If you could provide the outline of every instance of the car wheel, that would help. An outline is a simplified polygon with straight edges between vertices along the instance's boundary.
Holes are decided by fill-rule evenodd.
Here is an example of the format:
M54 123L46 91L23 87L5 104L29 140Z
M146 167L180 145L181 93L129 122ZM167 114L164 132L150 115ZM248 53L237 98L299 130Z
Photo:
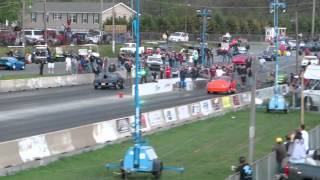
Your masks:
M266 112L269 113L270 111L269 107L270 106L266 105Z
M313 111L317 111L318 108L314 106L313 105L313 101L311 97L306 97L305 99L304 106L305 110Z
M119 84L119 88L122 89L124 89L124 87L123 83L121 84Z
M94 89L97 90L98 88L98 86L94 86Z

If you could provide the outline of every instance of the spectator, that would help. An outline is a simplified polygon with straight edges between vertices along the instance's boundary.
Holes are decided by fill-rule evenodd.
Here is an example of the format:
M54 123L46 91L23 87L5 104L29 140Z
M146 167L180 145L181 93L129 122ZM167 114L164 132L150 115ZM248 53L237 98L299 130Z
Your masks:
M73 74L77 74L78 72L78 64L77 59L75 55L73 55L71 59L72 73Z
M167 66L165 70L165 76L167 79L171 78L171 67L169 66Z
M126 61L124 65L127 73L126 72L127 76L126 74L127 79L131 78L131 67L132 69L130 61Z
M156 70L155 72L154 70L151 75L152 75L153 79L153 82L156 82L157 74Z
M245 157L240 157L239 160L239 166L235 169L237 170L235 171L240 173L240 180L252 180L252 168L246 161Z
M303 140L301 132L298 132L295 134L293 147L291 157L290 155L289 162L292 163L304 163L305 161L306 156L307 152L304 145L304 140Z
M65 68L66 72L67 73L71 73L71 70L72 64L70 55L67 55L66 59L65 57L66 70Z
M272 151L275 151L276 155L276 159L278 167L277 168L279 173L283 172L282 171L282 164L283 160L286 156L286 148L284 143L283 145L283 141L281 137L277 137L279 138L276 138L276 144L273 148Z
M187 72L186 68L182 68L180 71L180 87L181 89L185 89L186 85L185 79L186 79Z
M198 51L195 49L194 49L192 54L193 58L194 67L195 65L196 67L198 62L199 56Z
M300 125L300 130L302 137L302 138L304 141L304 146L306 151L308 152L309 150L309 135L307 131L305 129L305 125L303 124Z
M55 63L53 58L48 58L48 74L54 74Z
M305 48L304 53L305 56L310 56L311 54L311 52L309 48Z

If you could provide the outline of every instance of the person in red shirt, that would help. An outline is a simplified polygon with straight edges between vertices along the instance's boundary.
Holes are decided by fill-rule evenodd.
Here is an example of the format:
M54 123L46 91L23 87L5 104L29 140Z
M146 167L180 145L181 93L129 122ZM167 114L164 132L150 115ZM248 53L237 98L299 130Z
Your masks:
M171 67L169 66L167 66L165 70L165 76L166 78L170 78L171 76Z

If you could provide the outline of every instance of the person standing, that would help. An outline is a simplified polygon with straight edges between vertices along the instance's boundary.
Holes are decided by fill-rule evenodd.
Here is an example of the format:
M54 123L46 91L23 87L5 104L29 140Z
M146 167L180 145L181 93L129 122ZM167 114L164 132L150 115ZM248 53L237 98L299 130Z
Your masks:
M289 159L289 162L292 163L304 163L306 158L307 152L304 145L304 140L303 140L301 132L297 132L295 136L293 146L292 153Z
M300 130L302 137L302 138L304 141L304 146L307 152L309 151L309 135L307 131L305 129L305 125L303 124L300 125Z
M65 69L67 74L71 73L72 63L72 61L70 55L67 55L67 57L65 59L66 68Z
M192 54L193 58L194 67L195 65L196 67L198 62L199 56L198 51L195 49L194 49Z
M240 180L252 180L252 172L253 174L252 168L246 161L245 156L244 158L243 156L239 158L239 166L235 169L237 170L235 171L240 173Z
M180 87L181 89L185 89L186 85L185 79L186 79L187 72L186 68L182 68L180 71Z
M54 74L55 63L53 58L48 58L48 74Z
M286 156L286 148L284 143L283 145L283 139L281 137L277 137L279 138L276 138L276 145L273 147L272 151L275 151L276 155L276 159L278 167L277 168L277 169L280 174L282 171L282 164L283 160Z

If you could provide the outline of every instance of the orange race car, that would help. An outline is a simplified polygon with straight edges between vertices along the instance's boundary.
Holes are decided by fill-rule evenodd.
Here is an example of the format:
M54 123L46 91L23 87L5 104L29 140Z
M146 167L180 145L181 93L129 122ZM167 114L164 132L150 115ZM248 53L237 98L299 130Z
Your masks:
M210 93L236 93L237 91L237 82L236 80L232 80L232 78L228 76L220 76L215 78L209 82L207 84L207 92Z

